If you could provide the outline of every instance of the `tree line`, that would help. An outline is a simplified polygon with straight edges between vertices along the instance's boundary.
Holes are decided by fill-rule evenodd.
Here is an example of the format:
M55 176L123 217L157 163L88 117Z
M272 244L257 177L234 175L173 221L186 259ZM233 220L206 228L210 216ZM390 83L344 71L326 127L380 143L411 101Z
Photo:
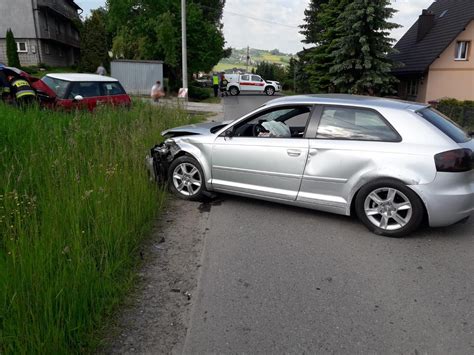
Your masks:
M106 64L110 58L109 51L113 52L113 57L140 60L164 60L165 76L169 77L171 85L178 85L181 77L181 9L180 2L175 0L108 0L105 8L93 10L88 18L82 24L82 37L80 70L87 71L95 70L99 62ZM188 65L189 74L200 72L209 72L224 57L230 55L230 49L225 48L222 19L225 0L187 0L187 29Z
M390 7L390 0L310 0L300 32L304 37L303 43L308 46L291 59L286 68L267 62L259 63L255 72L266 78L280 81L286 89L292 89L301 93L342 93L380 95L392 94L396 79L390 74L394 64L389 58L395 40L390 38L390 31L400 26L390 21L396 11ZM111 51L114 58L145 60L164 60L165 75L170 79L171 89L178 87L181 79L181 13L180 2L176 0L107 0L106 7L94 10L84 21L77 24L81 34L81 59L79 65L79 71L94 72L99 64L109 65ZM231 49L225 47L222 22L225 0L187 0L187 36L189 73L208 72L223 58L231 56ZM7 37L12 56L11 61L17 64L16 44L10 32Z

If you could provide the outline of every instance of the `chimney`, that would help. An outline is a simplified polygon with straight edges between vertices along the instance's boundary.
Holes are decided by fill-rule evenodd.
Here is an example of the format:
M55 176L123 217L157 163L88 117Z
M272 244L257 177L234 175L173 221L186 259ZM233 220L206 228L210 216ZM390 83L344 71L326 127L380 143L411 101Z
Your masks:
M418 42L422 40L429 32L433 27L434 25L435 14L431 11L424 9L419 17L418 24L417 40Z

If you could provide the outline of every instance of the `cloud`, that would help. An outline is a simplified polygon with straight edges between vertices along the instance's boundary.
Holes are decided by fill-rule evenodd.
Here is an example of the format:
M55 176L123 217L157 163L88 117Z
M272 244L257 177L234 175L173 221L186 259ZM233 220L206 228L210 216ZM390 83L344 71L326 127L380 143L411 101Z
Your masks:
M303 23L304 11L309 4L309 0L227 0L224 12L224 34L228 46L243 48L249 46L254 48L265 49L278 49L284 52L295 53L303 48L302 37L298 26ZM417 19L422 9L429 7L435 0L392 0L392 6L399 11L391 21L404 26L392 31L392 37L399 40L403 35ZM106 0L76 0L76 3L84 9L84 15L88 14L90 10L104 5Z

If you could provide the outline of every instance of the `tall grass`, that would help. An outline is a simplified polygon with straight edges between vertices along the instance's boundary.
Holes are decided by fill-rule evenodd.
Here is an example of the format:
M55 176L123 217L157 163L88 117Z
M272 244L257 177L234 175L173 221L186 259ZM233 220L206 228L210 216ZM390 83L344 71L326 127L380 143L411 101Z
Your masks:
M192 120L184 114L174 110L153 108L144 104L139 104L129 111L106 109L93 114L85 113L66 114L35 110L24 112L0 104L0 353L50 353L81 352L93 349L95 345L93 331L102 325L107 314L117 305L130 283L132 267L136 261L137 246L150 229L152 221L164 201L165 194L148 181L143 159L148 149L161 138L159 133L167 127L188 123Z

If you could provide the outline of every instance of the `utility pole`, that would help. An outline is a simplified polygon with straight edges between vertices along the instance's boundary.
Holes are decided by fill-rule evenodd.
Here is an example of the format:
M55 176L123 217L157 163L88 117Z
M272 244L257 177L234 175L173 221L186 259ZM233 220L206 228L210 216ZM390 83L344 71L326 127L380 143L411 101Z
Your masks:
M246 64L246 72L249 73L249 63L250 59L249 50L249 45L247 48Z
M187 55L186 26L186 0L181 0L181 5L182 27L182 66L183 84L183 88L185 92L188 88L188 79L187 74L188 76L187 61Z

